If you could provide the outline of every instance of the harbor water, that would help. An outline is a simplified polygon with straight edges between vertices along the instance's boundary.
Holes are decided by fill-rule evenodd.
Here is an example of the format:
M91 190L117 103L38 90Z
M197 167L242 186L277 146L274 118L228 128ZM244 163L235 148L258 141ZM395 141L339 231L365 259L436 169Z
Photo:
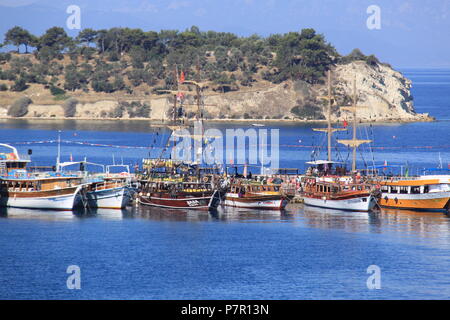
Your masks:
M368 213L355 213L306 207L301 204L289 204L284 212L220 209L216 212L176 211L131 206L124 210L97 210L87 214L19 209L0 209L0 299L450 299L450 217L443 213L396 210L385 210ZM32 149L32 165L50 166L55 164L57 131L61 130L61 152L63 161L85 159L103 164L122 163L135 167L144 157L157 156L164 147L167 132L150 126L144 121L0 120L0 142L13 144L22 154ZM359 155L358 167L387 163L395 168L408 168L411 174L422 173L424 168L448 167L450 160L450 70L408 70L402 72L413 81L412 91L417 112L427 112L436 117L436 122L414 123L382 123L361 125L359 135L373 140L373 149L366 147ZM305 161L325 155L325 148L314 154L311 146L323 145L324 137L310 130L318 124L270 124L263 128L280 130L280 167L305 169ZM81 289L72 291L67 286L67 267L77 265L81 272ZM368 289L368 266L379 266L381 278L380 289ZM233 128L252 128L250 123L212 123L207 125L222 130ZM333 149L333 157L343 162L352 158L348 149ZM260 168L250 168L256 174Z

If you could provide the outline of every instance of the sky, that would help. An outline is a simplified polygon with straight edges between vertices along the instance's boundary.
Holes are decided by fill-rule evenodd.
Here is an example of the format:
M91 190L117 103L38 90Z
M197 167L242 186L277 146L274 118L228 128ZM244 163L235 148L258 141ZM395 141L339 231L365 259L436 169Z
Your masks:
M80 30L69 29L66 22L70 15L66 10L71 4L80 7L81 29L86 28L98 29L116 27L142 28L145 32L149 30L176 29L182 31L196 24L202 31L212 30L230 32L243 36L255 34L262 36L293 31L299 31L304 28L313 28L324 36L342 54L348 54L353 48L359 48L366 54L375 54L381 61L389 63L397 68L450 68L450 0L206 0L130 0L126 1L114 0L0 0L0 40L9 28L18 25L39 36L52 26L64 27L69 35L75 36ZM368 28L367 21L374 22L373 10L368 13L368 8L374 5L379 8L379 29Z

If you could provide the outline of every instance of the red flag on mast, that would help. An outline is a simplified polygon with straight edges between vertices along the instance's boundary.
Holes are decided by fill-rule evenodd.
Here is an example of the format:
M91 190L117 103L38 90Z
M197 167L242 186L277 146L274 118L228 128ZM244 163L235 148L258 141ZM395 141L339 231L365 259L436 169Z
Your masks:
M185 81L185 76L183 70L180 75L179 82L182 83Z
M348 126L348 122L344 119L343 124L344 128L346 128Z

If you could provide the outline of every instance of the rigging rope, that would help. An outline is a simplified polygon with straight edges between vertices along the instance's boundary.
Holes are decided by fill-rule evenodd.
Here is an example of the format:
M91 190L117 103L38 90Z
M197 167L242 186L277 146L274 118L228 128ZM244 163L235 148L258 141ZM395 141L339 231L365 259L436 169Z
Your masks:
M122 148L131 149L156 149L152 146L139 146L121 145L105 144L93 143L82 141L61 140L61 143L82 145L102 147ZM415 149L419 150L422 149L450 149L450 145L438 145L434 146L373 146L372 149L377 150L392 150ZM41 141L24 141L10 142L6 142L6 144L21 145L47 144L58 143L58 141L56 140L45 140ZM303 145L283 144L279 144L280 147L296 148L313 149L316 147L313 145ZM164 136L162 133L158 136Z

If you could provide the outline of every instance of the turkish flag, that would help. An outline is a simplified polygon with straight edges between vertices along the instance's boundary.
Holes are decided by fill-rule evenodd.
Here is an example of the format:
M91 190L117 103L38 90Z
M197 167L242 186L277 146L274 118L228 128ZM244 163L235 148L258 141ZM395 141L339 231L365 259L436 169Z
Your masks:
M180 75L179 82L182 83L185 81L185 75L183 71L182 71Z
M345 129L348 125L348 122L345 120L344 119L343 124L343 125Z

